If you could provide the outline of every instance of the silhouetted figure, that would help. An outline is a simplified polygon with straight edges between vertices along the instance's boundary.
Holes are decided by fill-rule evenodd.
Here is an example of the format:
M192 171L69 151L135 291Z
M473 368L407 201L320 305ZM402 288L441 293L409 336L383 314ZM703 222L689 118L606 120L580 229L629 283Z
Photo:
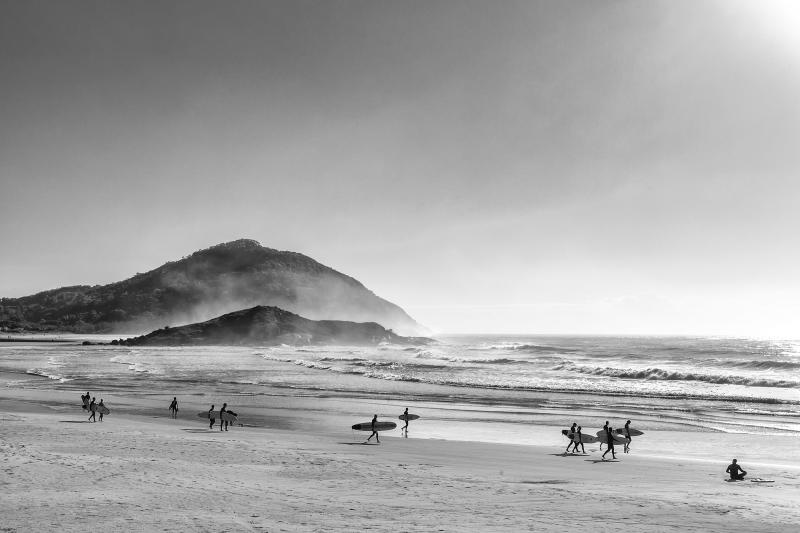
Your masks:
M376 426L377 422L377 414L375 414L371 422L371 426L372 432L371 434L365 442L369 442L373 436L376 438L376 442L379 444L380 443L378 433Z
M227 404L225 402L220 410L220 431L223 431L223 423L224 425L224 430L228 432L228 422L227 420L223 420L223 413L225 413Z
M570 441L567 446L564 453L566 454L566 453L570 452L570 448L574 445L574 437L577 425L577 423L573 423L573 424L568 432L568 437Z
M733 458L731 464L727 467L726 472L730 474L730 480L743 480L747 473L747 472L742 469L737 463L737 459Z
M578 426L573 439L574 445L574 451L577 452L578 450L578 445L580 445L582 450L581 453L585 454L585 449L582 440L582 430L581 426Z
M627 438L627 442L624 445L624 450L623 448L624 453L629 453L631 440L630 429L629 427L631 423L630 419L629 421L628 419L624 426L624 430L623 433L626 438Z
M178 407L178 403L176 397L174 397L169 407L169 409L171 413L172 418L176 418L177 417Z
M100 411L100 422L104 421L103 420L103 416L104 416L102 409L105 407L104 405L102 397L97 407L97 410Z
M609 424L609 421L605 421L605 425L603 427L603 431L607 433ZM602 447L605 439L601 438L600 445L600 450L602 450ZM605 435L605 434L606 433L602 434Z
M607 449L602 456L602 459L604 459L607 453L610 452L612 453L612 459L616 459L615 454L613 432L613 428L610 426L606 426L606 437Z
M89 418L87 419L89 420L93 420L91 421L96 422L96 417L95 412L96 406L95 402L95 398L93 397L90 402L89 409L91 413Z
M215 405L214 407L213 403L209 411L209 418L210 420L209 429L213 429L214 423L215 425L214 409Z

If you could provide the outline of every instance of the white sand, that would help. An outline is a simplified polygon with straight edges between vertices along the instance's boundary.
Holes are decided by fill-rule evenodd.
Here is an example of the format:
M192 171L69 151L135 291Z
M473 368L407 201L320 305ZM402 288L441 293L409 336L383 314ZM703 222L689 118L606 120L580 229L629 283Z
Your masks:
M588 456L559 456L563 446L523 446L399 438L399 431L383 434L381 446L359 444L369 434L353 434L350 430L313 432L237 427L227 432L209 431L199 418L146 417L112 412L103 423L88 423L82 409L64 403L78 396L61 392L17 391L0 388L0 470L0 531L532 531L571 531L577 525L613 531L797 531L800 520L800 470L793 465L753 468L743 461L746 470L775 479L774 484L724 482L724 463L618 453L619 462L600 462L596 445L587 446ZM29 402L31 396L42 396L42 402ZM183 405L190 413L203 408ZM416 425L415 432L424 432L424 424Z

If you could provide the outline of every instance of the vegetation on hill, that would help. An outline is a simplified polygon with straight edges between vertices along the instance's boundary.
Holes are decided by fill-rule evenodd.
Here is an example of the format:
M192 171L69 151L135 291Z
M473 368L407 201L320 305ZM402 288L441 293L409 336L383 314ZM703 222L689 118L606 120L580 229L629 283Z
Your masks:
M378 323L402 333L419 334L421 327L399 307L377 296L357 281L302 254L263 247L256 241L243 239L211 247L123 281L106 285L64 287L24 297L0 299L0 331L59 331L84 333L141 332L165 326L199 322L230 312L260 305L277 306L313 319L331 319Z
M111 342L117 344L132 346L146 345L171 346L202 345L275 345L279 344L298 345L321 344L354 345L374 345L384 342L400 344L426 344L430 339L401 337L373 322L363 323L331 320L313 321L276 307L257 306L224 315L205 322L177 327L163 328L142 336Z

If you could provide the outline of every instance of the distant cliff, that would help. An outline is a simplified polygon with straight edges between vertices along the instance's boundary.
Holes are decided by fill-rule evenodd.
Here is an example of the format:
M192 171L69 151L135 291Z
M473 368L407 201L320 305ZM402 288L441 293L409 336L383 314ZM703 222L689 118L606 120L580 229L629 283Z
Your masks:
M337 345L374 345L384 342L400 344L426 344L430 339L401 337L373 322L363 323L331 320L313 321L276 307L257 306L227 314L205 322L177 327L164 328L139 337L117 341L111 343L129 346L150 345L165 346L208 345L275 345L279 344L298 345L320 344Z
M399 333L415 335L424 333L424 329L398 306L377 296L356 280L299 253L269 249L252 240L238 240L209 248L123 281L106 285L65 287L19 298L0 298L0 328L7 330L60 331L87 333L102 333L147 331L165 326L200 322L229 312L261 305L277 306L312 319L330 319L360 322L376 322Z

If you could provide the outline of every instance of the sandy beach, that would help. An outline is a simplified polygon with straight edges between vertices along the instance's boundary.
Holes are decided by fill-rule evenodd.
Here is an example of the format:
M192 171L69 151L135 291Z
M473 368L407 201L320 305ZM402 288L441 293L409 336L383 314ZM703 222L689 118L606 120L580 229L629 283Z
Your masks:
M768 477L775 483L725 482L725 461L697 458L681 459L650 454L618 454L619 461L601 461L596 445L587 446L587 455L562 456L563 445L514 445L401 437L398 430L383 434L380 445L362 445L367 434L321 425L318 431L273 427L236 427L227 432L211 431L195 413L203 406L184 403L177 419L164 414L135 414L124 408L107 416L104 422L91 423L74 401L79 392L4 389L0 390L2 478L2 531L510 531L564 531L565 524L642 531L787 531L800 524L798 464L755 465L742 461L751 476ZM720 439L725 435L686 433L683 439ZM150 402L166 405L172 397L151 394ZM298 419L307 416L308 406L294 412ZM124 404L125 397L118 395L107 404ZM424 421L418 421L414 433L424 433ZM282 410L282 416L291 418L292 410Z

